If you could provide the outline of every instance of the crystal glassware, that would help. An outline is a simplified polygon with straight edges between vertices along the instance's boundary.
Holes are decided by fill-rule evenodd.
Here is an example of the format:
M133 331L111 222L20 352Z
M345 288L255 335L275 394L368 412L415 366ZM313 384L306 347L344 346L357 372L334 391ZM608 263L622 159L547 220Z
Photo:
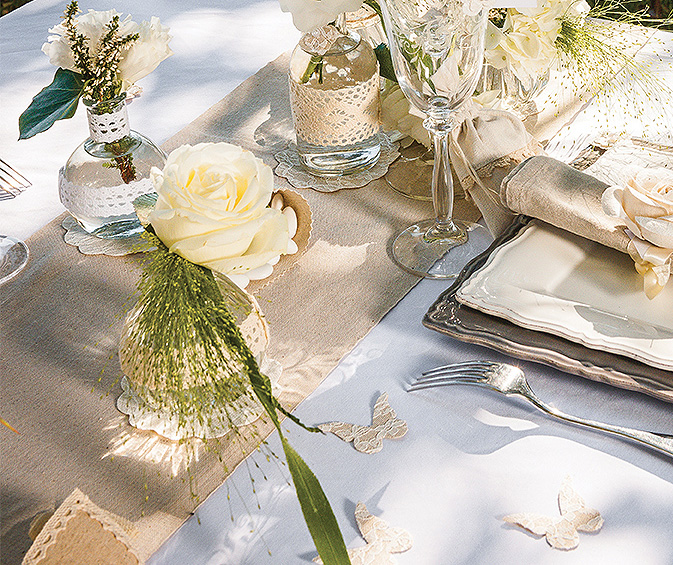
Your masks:
M24 268L28 261L29 253L28 248L24 242L6 235L0 235L0 284L4 283L15 276Z
M368 169L375 165L380 155L379 121L380 105L380 81L376 56L370 45L346 27L343 13L335 22L304 35L292 54L289 73L290 99L299 157L303 166L311 173L327 177L349 174Z
M487 13L484 9L475 14L469 13L462 0L385 0L381 4L389 46L395 70L401 89L412 105L426 116L424 123L432 138L435 155L432 182L432 195L435 217L415 224L403 231L393 242L392 252L395 262L404 269L417 275L430 278L454 278L469 259L484 249L490 239L488 232L482 225L452 219L454 193L448 150L448 140L451 130L459 124L457 117L459 111L475 90L482 71Z
M498 108L513 113L523 121L538 112L534 98L547 86L550 76L549 67L538 74L519 76L508 67L498 69L486 63L478 87L481 92L492 91L499 91L500 102Z
M100 102L84 101L87 108L90 137L77 147L59 173L59 195L62 203L87 233L102 238L123 238L133 236L143 230L134 210L133 202L137 197L154 191L149 175L151 167L163 168L166 158L165 153L147 138L129 128L126 101L126 94L122 93L116 98Z

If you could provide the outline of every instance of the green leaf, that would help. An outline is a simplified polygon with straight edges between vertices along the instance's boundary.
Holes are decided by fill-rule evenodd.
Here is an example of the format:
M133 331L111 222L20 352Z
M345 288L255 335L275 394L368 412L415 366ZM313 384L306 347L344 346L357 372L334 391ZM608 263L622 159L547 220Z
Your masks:
M350 560L337 522L330 505L317 479L307 465L281 434L281 439L286 458L305 520L322 561L326 565L350 565Z
M33 98L32 102L19 118L20 139L27 139L50 128L57 120L71 118L75 113L79 99L82 95L85 83L81 75L70 70L59 68L56 72L52 82Z
M301 426L311 431L321 431L316 428L307 428L294 416L285 411L272 394L269 378L260 372L252 354L245 360L248 375L253 389L278 431L281 440L302 512L306 523L320 557L325 565L350 565L350 560L337 522L328 500L318 480L307 465L289 444L283 435L276 410L279 410Z
M376 56L379 63L379 72L381 76L394 82L398 82L395 73L389 48L385 43L381 43L374 50Z

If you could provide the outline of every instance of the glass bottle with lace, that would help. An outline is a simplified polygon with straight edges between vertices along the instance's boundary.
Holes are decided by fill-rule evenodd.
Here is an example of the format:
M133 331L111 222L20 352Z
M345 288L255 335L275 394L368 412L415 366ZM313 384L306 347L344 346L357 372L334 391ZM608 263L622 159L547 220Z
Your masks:
M86 232L101 238L122 238L137 234L143 229L134 211L133 202L137 197L153 191L149 175L152 166L163 168L166 158L165 153L147 138L130 129L126 105L126 93L112 99L99 102L84 101L87 108L90 137L75 150L59 173L59 194L61 202Z
M309 171L320 176L336 176L365 170L375 165L380 155L379 122L380 105L378 63L370 45L345 27L345 14L334 22L304 35L293 52L290 64L290 99L300 161Z

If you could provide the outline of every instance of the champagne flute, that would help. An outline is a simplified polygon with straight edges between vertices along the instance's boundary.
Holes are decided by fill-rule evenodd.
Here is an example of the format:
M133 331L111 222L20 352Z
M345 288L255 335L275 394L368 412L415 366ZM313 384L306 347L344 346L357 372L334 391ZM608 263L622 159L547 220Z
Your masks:
M435 156L432 180L432 195L435 217L412 225L397 236L392 247L393 258L403 269L423 277L444 279L456 277L468 260L486 248L490 241L490 235L484 226L453 219L453 187L448 150L448 135L459 124L458 113L474 92L481 74L484 54L484 42L488 11L484 8L474 15L461 0L383 0L381 6L394 67L401 89L413 107L425 115L424 125L432 136Z

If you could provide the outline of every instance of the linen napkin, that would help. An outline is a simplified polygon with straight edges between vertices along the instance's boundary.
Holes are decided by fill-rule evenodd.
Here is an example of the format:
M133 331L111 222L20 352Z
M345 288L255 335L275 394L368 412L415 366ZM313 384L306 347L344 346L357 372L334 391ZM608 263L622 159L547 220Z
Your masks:
M540 155L526 160L513 170L503 181L500 188L500 198L504 205L514 213L522 214L542 220L557 227L623 252L627 252L630 240L617 219L607 216L603 211L601 201L602 194L609 185L590 175L576 170L568 165L549 157Z
M461 125L452 131L449 146L451 163L461 184L480 210L489 229L494 236L500 235L511 222L515 214L501 204L499 193L499 188L502 180L512 169L526 159L542 152L541 146L526 130L521 120L509 112L486 109L478 110L471 109Z

